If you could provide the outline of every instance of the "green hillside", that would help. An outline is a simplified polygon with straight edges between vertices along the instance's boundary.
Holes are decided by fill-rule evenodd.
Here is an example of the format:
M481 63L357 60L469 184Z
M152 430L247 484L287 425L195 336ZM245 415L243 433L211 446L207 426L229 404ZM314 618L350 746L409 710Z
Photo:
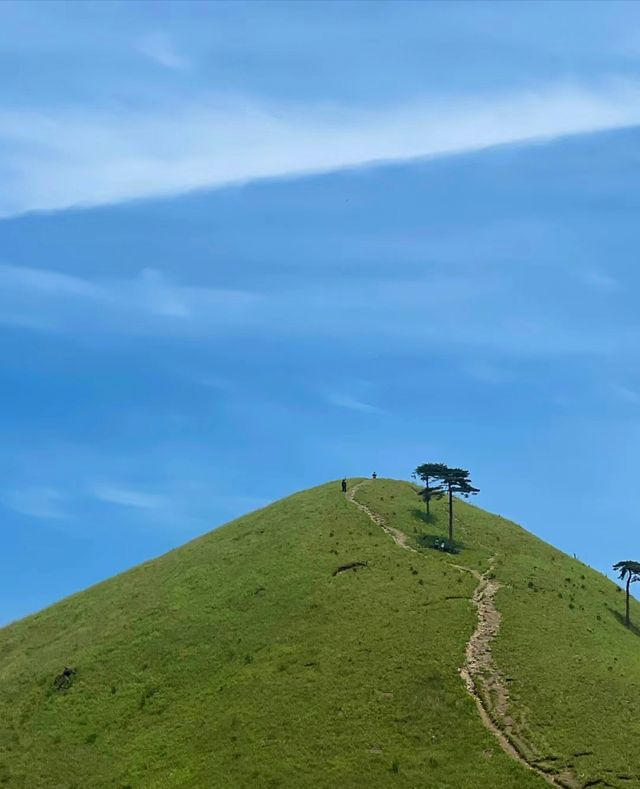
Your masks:
M438 501L428 523L409 483L377 479L357 486L353 503L334 482L293 496L231 523L187 545L0 631L0 785L24 789L211 787L391 787L525 789L549 785L640 787L640 726L634 709L640 686L640 638L618 621L625 599L612 582L507 521L459 501L455 526L462 548L455 556L427 547L446 532L445 504ZM68 689L57 689L55 681L66 665L76 668ZM391 536L356 506L356 501L382 517ZM458 670L466 666L469 683L483 701L479 709ZM356 562L365 565L336 574L339 567ZM632 603L632 616L640 623L640 606ZM471 638L473 654L464 656Z

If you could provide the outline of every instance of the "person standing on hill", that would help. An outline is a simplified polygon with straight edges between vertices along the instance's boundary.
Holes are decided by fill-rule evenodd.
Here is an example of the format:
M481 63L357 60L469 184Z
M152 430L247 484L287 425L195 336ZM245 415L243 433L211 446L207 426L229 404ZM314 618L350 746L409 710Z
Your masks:
M347 492L347 482L345 477L342 481L341 485L342 489L342 492L345 493Z
M374 481L377 477L377 475L375 471L372 474L372 478Z

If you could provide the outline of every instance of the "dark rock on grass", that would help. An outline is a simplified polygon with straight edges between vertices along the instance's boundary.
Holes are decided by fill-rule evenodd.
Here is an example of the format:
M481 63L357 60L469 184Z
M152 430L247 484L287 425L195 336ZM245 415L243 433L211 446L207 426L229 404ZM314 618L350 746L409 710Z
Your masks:
M64 691L70 688L73 683L77 670L73 667L65 666L62 672L54 678L54 688L59 691Z

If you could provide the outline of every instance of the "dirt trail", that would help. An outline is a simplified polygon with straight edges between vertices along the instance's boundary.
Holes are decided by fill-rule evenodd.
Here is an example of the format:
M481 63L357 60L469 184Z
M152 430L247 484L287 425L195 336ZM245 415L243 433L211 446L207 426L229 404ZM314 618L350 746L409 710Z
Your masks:
M398 546L411 552L418 554L419 552L408 544L408 538L404 533L392 527L388 526L385 520L380 514L376 513L366 506L362 504L355 499L355 493L364 485L369 481L363 481L350 488L347 494L347 499L368 516L376 526L378 526L390 536Z
M477 571L462 565L451 564L459 570L470 574L479 582L471 599L478 612L478 624L466 647L464 663L460 670L460 674L470 695L474 698L483 724L490 730L505 753L525 767L534 772L549 784L566 789L577 789L582 785L571 773L558 773L543 769L534 750L516 729L514 721L509 714L509 695L506 684L493 661L491 646L499 631L501 615L495 604L494 598L501 585L492 575L495 557L491 557L488 570L481 574ZM356 500L355 493L369 481L364 481L357 484L348 491L347 498L371 519L374 524L382 528L401 547L414 553L420 553L409 545L407 536L399 530L388 525L382 516Z
M479 582L471 599L478 612L478 624L466 647L465 660L460 672L468 691L474 699L483 723L493 734L504 751L524 766L536 773L549 784L567 789L575 789L581 785L570 773L556 773L542 769L534 750L517 730L514 720L509 714L509 694L506 683L496 667L492 657L491 644L499 632L501 615L495 604L494 597L502 585L492 577L495 557L491 557L488 570L481 574L472 569L459 565L454 566L473 575Z

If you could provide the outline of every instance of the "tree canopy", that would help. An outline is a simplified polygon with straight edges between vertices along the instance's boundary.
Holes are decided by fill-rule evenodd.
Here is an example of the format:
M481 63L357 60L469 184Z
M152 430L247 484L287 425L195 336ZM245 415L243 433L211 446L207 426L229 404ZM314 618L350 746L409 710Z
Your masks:
M640 562L632 561L620 561L613 566L613 569L619 573L619 578L623 580L629 575L634 576L630 581L633 582L640 579Z
M427 516L430 512L430 503L433 499L440 498L445 492L443 487L439 485L431 486L429 482L437 482L447 470L446 465L441 463L425 463L418 466L413 473L424 482L425 486L423 490L418 492L418 495L425 501Z
M415 474L424 482L428 485L429 481L432 479L436 480L441 478L442 474L447 471L447 465L440 463L424 463L415 468Z
M432 499L441 497L446 491L449 501L449 542L453 543L453 495L457 494L466 497L477 494L480 489L473 486L470 479L468 470L460 468L450 468L444 463L423 463L416 468L414 473L425 483L425 488L417 493L425 501L427 512L429 514L429 505Z
M628 627L630 623L629 602L630 589L630 584L640 580L640 562L627 560L618 562L612 568L619 573L619 578L626 581L626 599L625 622Z
M469 477L470 473L468 470L457 468L451 468L445 467L439 479L447 488L450 493L457 494L467 497L478 493L480 490L472 485Z

